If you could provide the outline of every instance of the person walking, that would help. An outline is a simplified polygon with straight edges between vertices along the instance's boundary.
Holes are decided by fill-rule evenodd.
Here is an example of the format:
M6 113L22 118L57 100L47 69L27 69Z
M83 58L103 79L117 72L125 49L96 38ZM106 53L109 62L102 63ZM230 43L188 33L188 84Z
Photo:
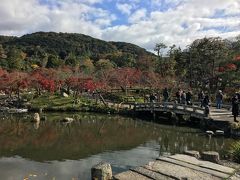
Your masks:
M238 114L239 116L239 100L237 94L235 94L232 99L232 114L234 118L234 122L238 122L237 119Z
M221 109L222 108L223 98L223 94L221 90L220 89L216 95L216 105L217 109Z
M205 96L205 95L203 91L200 91L198 95L198 99L200 103L200 106L203 107L203 100Z
M152 92L149 98L150 99L150 103L154 103L156 99L156 98Z
M186 94L186 101L187 105L191 105L192 103L191 104L192 96L192 91L190 89Z
M164 102L168 102L169 98L169 93L167 88L166 87L163 91Z
M210 113L210 106L209 108L210 104L210 100L208 95L206 94L203 100L203 107L205 108L204 112L206 116Z
M179 89L178 90L176 93L176 95L177 103L181 103L181 97L182 91L183 90Z
M186 94L184 90L181 95L181 102L182 104L186 104Z

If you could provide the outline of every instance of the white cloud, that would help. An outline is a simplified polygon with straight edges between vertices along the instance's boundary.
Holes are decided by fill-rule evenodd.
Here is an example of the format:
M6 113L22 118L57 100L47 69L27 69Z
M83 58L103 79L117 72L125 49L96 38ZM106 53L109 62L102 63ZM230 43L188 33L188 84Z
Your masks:
M20 35L31 32L40 31L72 32L75 32L87 34L100 38L102 33L102 29L100 28L110 25L115 18L115 16L111 14L107 11L102 9L91 6L88 4L98 3L102 0L78 0L58 1L56 5L53 0L49 0L48 3L44 3L40 4L37 0L30 0L26 1L18 0L1 0L0 7L0 34L11 35ZM51 6L48 5L51 3Z
M44 0L45 2L39 3L40 0L29 0L25 1L19 0L1 0L0 7L0 34L9 35L20 35L37 31L75 32L82 33L106 40L124 41L134 43L150 50L154 47L155 43L162 42L168 45L176 44L183 47L191 43L194 39L212 36L219 36L225 38L240 35L240 0L164 0L165 4L174 4L175 6L166 7L166 10L161 11L158 5L164 2L161 0L151 0L147 1L133 0L117 0L115 5L117 9L126 14L128 19L122 19L123 17L114 13L111 5L108 9L107 3L114 4L115 0ZM124 25L112 24L115 20L120 21ZM157 8L151 8L154 3ZM151 7L146 7L149 2Z
M146 17L147 10L143 8L141 9L140 9L136 11L129 17L128 21L131 23L138 23L140 21L145 19Z
M120 40L120 38L124 41L132 42L151 50L157 42L162 42L168 45L175 44L179 45L183 47L189 44L197 38L200 38L212 36L219 36L225 38L233 36L240 34L240 12L238 12L238 16L227 16L232 14L236 14L237 10L240 6L240 1L230 0L227 1L223 0L200 0L202 1L195 0L191 0L183 2L179 6L173 9L170 9L164 12L158 11L154 11L150 12L149 18L143 15L140 17L144 17L144 20L140 18L134 18L130 21L135 23L124 27L120 26L111 27L106 30L108 31L102 35L106 39L116 40ZM224 12L227 17L215 17L217 10L224 10ZM229 30L225 31L220 29L224 27Z
M128 14L130 14L132 9L132 5L131 4L123 3L124 4L120 3L117 3L116 6L118 10L119 10L124 14L130 15Z

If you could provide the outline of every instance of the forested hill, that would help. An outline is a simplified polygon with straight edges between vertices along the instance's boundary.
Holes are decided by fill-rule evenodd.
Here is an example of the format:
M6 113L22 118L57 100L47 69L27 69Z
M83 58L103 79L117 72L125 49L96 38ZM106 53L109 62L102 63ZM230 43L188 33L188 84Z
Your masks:
M69 55L77 57L88 57L94 61L98 61L100 59L108 59L113 62L118 66L124 65L126 63L120 62L120 59L127 61L136 61L141 57L145 56L153 57L153 54L138 46L133 44L122 42L108 42L88 36L82 34L70 33L41 32L36 32L38 33L28 34L21 37L12 37L0 36L0 44L2 44L3 48L6 49L16 48L21 50L26 53L28 57L38 54L45 54L57 56L60 59L65 60Z

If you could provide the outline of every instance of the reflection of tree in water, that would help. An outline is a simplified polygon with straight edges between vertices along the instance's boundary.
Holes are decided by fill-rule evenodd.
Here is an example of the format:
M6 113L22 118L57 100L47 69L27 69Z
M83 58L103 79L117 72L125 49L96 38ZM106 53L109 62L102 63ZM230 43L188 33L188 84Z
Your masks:
M160 137L158 138L159 146L159 155L162 155L167 152L172 154L184 152L186 150L196 150L200 151L207 150L216 150L220 152L222 154L226 153L228 146L229 145L231 140L227 140L222 137L216 138L210 138L206 136L201 135L201 133L193 132L189 131L191 132L186 131L186 128L183 129L180 127L176 128L174 128L171 130L165 129L164 131L163 129L159 130Z
M32 159L41 161L43 160L72 159L77 159L82 158L108 150L121 150L134 148L149 141L154 141L159 143L159 154L166 152L174 153L181 152L187 149L201 150L212 149L222 150L229 145L229 141L227 142L223 139L212 138L210 140L204 136L200 136L196 131L189 128L173 127L161 125L119 116L82 113L74 114L50 113L46 115L48 120L44 122L40 122L39 126L36 130L28 118L17 116L13 116L8 120L1 121L0 128L0 156L5 156L20 155ZM64 125L59 122L65 117L71 117L75 119L72 123Z
M0 155L5 156L19 155L38 160L46 160L66 158L72 158L74 159L89 156L87 155L96 154L105 150L131 149L151 139L151 128L148 127L141 122L137 122L137 127L135 127L136 122L129 118L116 116L94 115L83 115L79 114L75 116L69 115L57 114L51 113L53 114L47 114L47 121L39 124L35 124L31 122L31 115L29 119L19 118L19 116L14 116L12 121L6 120L0 126L0 132L2 135L0 138ZM74 117L75 121L70 124L63 125L59 121L65 117Z

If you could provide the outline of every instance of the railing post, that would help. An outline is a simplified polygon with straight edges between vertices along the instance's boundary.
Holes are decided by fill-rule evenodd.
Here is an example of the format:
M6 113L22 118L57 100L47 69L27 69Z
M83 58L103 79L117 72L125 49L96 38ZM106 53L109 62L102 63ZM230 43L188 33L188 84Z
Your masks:
M173 110L175 110L177 106L177 105L176 101L173 105Z
M196 107L192 107L193 109L193 113L196 113Z

